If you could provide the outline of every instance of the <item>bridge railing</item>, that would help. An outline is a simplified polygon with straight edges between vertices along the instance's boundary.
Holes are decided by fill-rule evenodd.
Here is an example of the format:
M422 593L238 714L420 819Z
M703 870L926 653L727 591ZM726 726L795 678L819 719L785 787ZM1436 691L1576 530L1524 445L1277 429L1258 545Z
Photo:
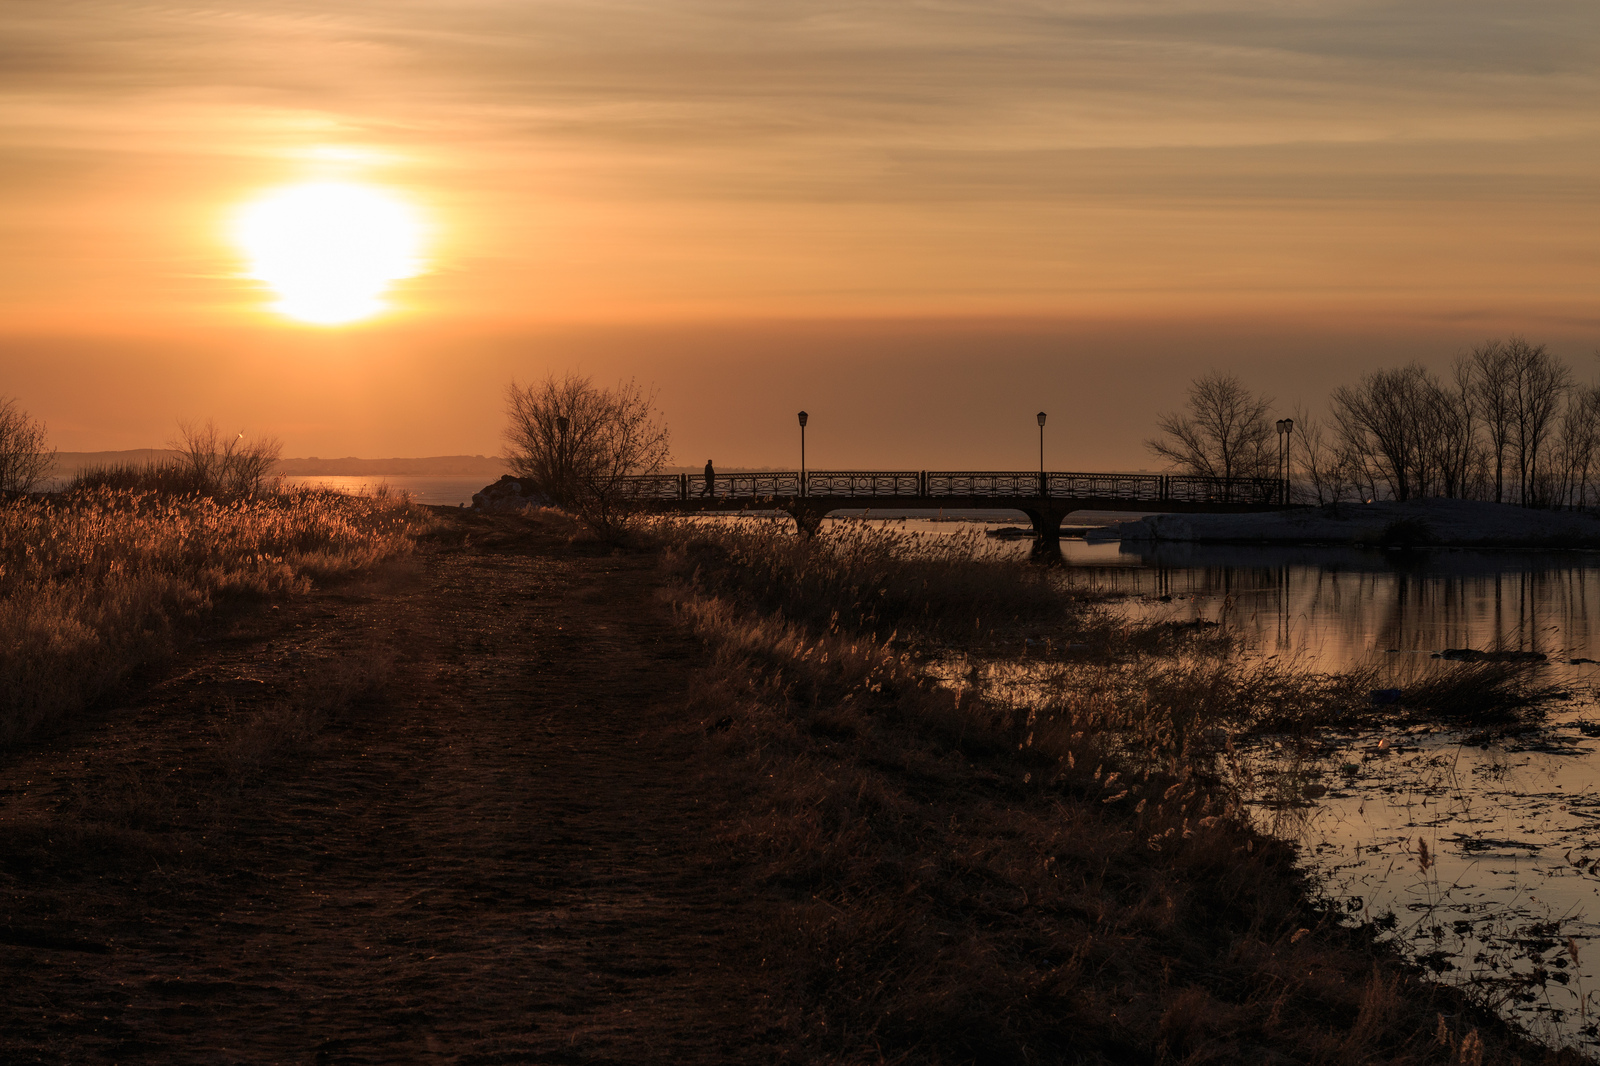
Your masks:
M639 475L622 478L617 483L620 498L630 500L677 500L682 498L683 475L675 474L661 474L659 475Z
M1284 482L1269 478L1209 478L1200 476L1066 472L972 471L808 471L803 479L798 471L715 474L709 484L700 474L665 474L623 478L617 483L623 499L646 501L716 499L739 500L787 499L802 496L834 498L871 497L998 499L1036 498L1069 499L1109 499L1150 502L1154 511L1163 502L1244 504L1270 506L1284 499Z
M1035 473L981 471L930 471L925 475L926 495L932 497L991 497L1040 496L1040 475Z
M806 492L808 496L832 496L849 497L872 496L924 496L921 471L817 471L806 474Z
M1069 499L1090 497L1158 501L1164 498L1166 478L1161 475L1067 472L1045 474L1048 497Z
M1171 475L1165 477L1166 487L1164 499L1183 502L1220 502L1244 504L1269 505L1280 502L1284 494L1284 481L1272 478L1212 478L1196 476Z

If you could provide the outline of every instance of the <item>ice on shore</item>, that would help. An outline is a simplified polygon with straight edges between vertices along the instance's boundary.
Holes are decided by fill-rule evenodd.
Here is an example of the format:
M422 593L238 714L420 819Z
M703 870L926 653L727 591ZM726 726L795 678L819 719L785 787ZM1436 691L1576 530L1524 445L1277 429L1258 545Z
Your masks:
M1600 518L1594 512L1538 510L1507 504L1449 499L1433 499L1403 502L1344 503L1284 511L1246 514L1156 514L1120 526L1121 539L1128 541L1368 544L1391 546L1516 547L1600 547Z

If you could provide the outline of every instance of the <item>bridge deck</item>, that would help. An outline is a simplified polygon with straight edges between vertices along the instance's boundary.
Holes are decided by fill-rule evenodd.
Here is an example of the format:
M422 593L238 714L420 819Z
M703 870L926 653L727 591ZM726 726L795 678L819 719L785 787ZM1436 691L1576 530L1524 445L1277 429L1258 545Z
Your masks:
M1263 510L1284 506L1287 484L1279 479L1247 478L1226 479L1173 475L992 471L807 471L715 474L709 483L702 475L674 474L627 478L621 483L622 495L651 511L748 510L764 505L775 509L840 507L969 508L1062 509L1095 509L1169 511L1212 510Z

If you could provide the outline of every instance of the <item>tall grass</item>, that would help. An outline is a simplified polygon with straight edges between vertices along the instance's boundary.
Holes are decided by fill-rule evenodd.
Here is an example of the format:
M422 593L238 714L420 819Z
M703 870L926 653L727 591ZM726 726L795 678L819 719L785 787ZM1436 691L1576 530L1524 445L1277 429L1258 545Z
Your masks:
M749 865L786 909L768 934L768 954L811 1056L839 1062L1188 1062L1461 1063L1464 1049L1486 1046L1506 1060L1569 1061L1530 1047L1455 992L1427 984L1319 903L1295 866L1292 848L1253 830L1218 765L1232 731L1345 717L1367 703L1366 676L1310 676L1276 664L1244 665L1211 635L1120 623L1043 571L961 557L960 543L935 546L859 527L805 541L753 527L664 526L667 568L679 578L675 609L713 654L690 703L728 775L730 862ZM993 642L1032 628L1039 637L1025 641ZM1103 643L1071 640L1091 629Z
M180 423L178 438L170 443L178 454L160 460L89 467L77 473L68 490L76 494L93 488L162 493L166 495L196 495L222 499L236 499L265 493L276 488L279 480L270 475L281 449L278 440L271 438L245 439L243 433L234 438L219 432L212 421L204 424Z
M658 527L668 542L668 570L709 593L730 596L760 612L776 612L807 627L871 633L879 637L914 634L928 641L955 643L1007 637L1029 626L1070 624L1089 629L1101 620L1093 610L1097 595L1070 587L1049 569L1024 567L979 553L977 537L914 534L857 522L836 523L824 536L796 537L775 522L752 519L713 525L664 522Z
M180 631L206 616L221 600L289 595L322 580L356 571L406 549L426 518L401 499L353 497L316 489L220 501L212 498L101 488L81 490L56 499L19 501L0 509L0 742L13 741L52 728L107 691L141 662L165 654Z

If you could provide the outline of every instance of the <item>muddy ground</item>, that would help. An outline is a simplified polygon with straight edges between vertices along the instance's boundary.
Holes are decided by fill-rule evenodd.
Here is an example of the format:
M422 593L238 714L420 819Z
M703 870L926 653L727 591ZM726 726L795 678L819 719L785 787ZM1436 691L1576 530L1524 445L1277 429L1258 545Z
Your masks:
M59 738L0 756L0 1062L729 1062L767 1059L765 1035L784 1026L750 930L761 927L760 901L707 871L716 858L717 786L695 767L706 729L684 718L684 689L702 651L673 626L650 558L571 546L564 531L531 529L518 520L456 516L412 558L373 577L272 606L257 604L215 620L183 654Z

